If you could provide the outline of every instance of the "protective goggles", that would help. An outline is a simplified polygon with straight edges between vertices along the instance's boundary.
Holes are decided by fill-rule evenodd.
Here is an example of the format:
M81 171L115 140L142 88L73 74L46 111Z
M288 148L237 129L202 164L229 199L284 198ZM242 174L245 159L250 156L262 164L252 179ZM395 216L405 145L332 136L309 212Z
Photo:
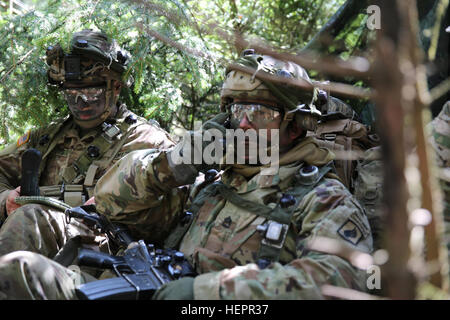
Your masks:
M83 100L86 103L93 103L99 101L106 91L106 87L91 87L89 88L75 88L65 89L63 92L66 99L69 105L76 105Z
M269 106L261 104L247 103L249 104L236 103L230 104L230 109L232 120L236 120L240 122L243 118L245 114L251 123L256 125L260 127L264 126L273 121L281 116L281 110L275 110L273 106Z

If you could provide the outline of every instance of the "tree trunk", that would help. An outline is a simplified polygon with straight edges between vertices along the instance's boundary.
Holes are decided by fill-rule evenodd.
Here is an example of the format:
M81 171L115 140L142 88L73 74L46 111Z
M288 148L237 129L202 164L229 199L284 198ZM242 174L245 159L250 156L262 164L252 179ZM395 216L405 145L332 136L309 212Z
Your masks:
M410 257L410 249L409 245L410 233L408 222L407 202L409 198L405 175L405 140L406 134L404 127L406 112L404 98L402 94L405 79L400 66L408 57L400 56L400 30L405 28L405 23L396 2L391 0L380 0L376 2L380 6L383 19L382 29L378 33L376 44L376 55L373 67L373 86L377 93L376 104L378 115L378 123L381 142L384 167L383 198L383 203L385 222L384 246L389 254L389 261L383 266L384 284L388 296L393 299L414 299L417 281L408 265Z
M377 93L376 103L379 116L378 124L380 128L379 133L382 139L384 171L383 200L386 225L385 246L389 254L389 260L384 268L388 296L393 299L415 299L417 285L421 282L428 281L439 288L446 289L447 283L443 277L445 258L441 249L441 241L438 231L443 218L435 209L434 204L435 196L432 191L433 180L430 173L423 115L429 102L424 63L424 54L417 41L417 35L419 31L417 7L415 1L407 0L379 0L383 24L377 38L373 85ZM417 209L424 209L431 213L431 223L414 225L414 215ZM411 229L417 230L417 226L426 236L418 241L426 244L425 261L423 247L415 247L411 237ZM437 270L431 270L425 262L432 263L438 266Z

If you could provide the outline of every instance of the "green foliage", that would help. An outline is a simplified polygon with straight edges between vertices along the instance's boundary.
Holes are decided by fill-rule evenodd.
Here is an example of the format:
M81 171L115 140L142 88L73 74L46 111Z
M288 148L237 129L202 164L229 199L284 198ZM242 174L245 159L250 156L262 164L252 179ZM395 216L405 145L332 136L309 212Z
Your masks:
M193 96L202 96L211 86L219 81L214 64L160 42L149 36L146 31L139 27L140 24L175 41L185 41L185 44L203 50L202 42L194 36L188 36L189 29L169 21L162 13L180 9L178 2L155 1L151 3L161 8L159 12L148 13L149 9L138 3L111 1L54 1L35 3L36 10L20 16L0 15L0 22L0 77L1 136L5 141L10 141L31 127L47 125L55 116L65 116L68 110L62 97L55 88L47 86L47 67L45 63L45 48L58 42L67 50L72 33L87 28L102 30L123 45L133 56L128 76L134 78L134 85L123 92L123 99L129 104L131 109L142 115L154 118L165 124L171 123L174 113L183 103L188 105ZM183 87L196 89L182 91Z
M58 90L47 85L45 49L59 42L67 50L72 33L87 28L103 31L129 51L133 56L127 76L134 79L133 86L122 90L122 99L134 112L145 117L156 119L162 126L170 131L176 126L191 128L195 120L205 120L218 110L220 88L226 63L237 57L242 48L233 41L233 33L237 32L246 37L258 37L280 48L299 49L305 45L344 1L276 0L235 1L231 0L154 0L150 1L136 0L119 1L107 0L54 0L44 1L28 0L27 4L33 4L34 10L22 15L11 16L0 11L0 141L11 142L31 127L47 125L53 118L68 115L68 110L64 100ZM349 30L348 44L349 48L357 41Z

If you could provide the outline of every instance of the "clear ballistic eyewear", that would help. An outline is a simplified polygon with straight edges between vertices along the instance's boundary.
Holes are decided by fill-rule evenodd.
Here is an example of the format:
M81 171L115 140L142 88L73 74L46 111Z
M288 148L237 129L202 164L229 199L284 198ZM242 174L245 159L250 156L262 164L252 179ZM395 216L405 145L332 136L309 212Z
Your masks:
M261 127L266 125L281 116L281 112L276 110L272 107L261 104L244 104L234 103L230 105L231 116L233 120L241 121L246 114L248 119L252 123Z
M106 88L102 87L93 87L89 88L73 88L64 90L64 95L69 105L77 105L80 101L84 101L85 103L94 102L98 101L106 91Z

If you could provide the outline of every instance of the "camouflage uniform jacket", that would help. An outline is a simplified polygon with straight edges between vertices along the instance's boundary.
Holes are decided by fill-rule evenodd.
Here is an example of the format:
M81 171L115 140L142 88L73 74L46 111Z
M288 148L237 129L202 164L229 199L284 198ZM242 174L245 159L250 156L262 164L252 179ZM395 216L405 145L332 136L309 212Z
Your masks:
M184 211L196 206L198 210L179 246L199 274L194 281L194 299L322 299L321 285L326 284L364 290L366 283L365 272L352 266L348 261L336 255L309 250L306 245L308 241L318 237L329 237L347 248L368 253L372 251L372 235L367 219L361 207L339 180L325 178L312 190L297 203L279 260L263 270L257 267L256 261L262 238L256 228L265 222L265 218L235 205L218 194L207 192L209 185L197 193L198 185L190 186L190 194L186 187L177 187L166 161L167 153L154 150L141 150L129 154L122 159L101 178L95 188L97 210L106 215L113 221L127 224L135 236L154 242L170 239L177 223ZM269 177L257 174L249 179L227 168L219 179L226 185L234 188L234 192L244 199L270 206L293 184L295 174L303 163L297 162L279 168L278 174Z
M448 255L450 262L450 101L447 101L444 105L441 111L428 126L429 136L429 142L435 153L436 164L438 168L437 173L442 194L442 210L444 218L444 224L445 230L443 235L445 243L447 247Z
M92 161L92 165L97 167L88 184L85 178L86 172L77 176L71 181L65 181L64 174L68 168L72 168L75 161L85 154L87 149L104 132L100 126L90 130L80 137L77 125L70 116L52 122L49 126L29 131L14 144L8 146L0 152L0 222L6 217L5 203L9 191L20 185L21 173L21 155L27 148L35 148L42 152L43 157L39 171L40 175L39 186L57 186L63 183L78 185L83 185L89 196L93 194L93 187L100 176L116 161L124 155L133 150L152 148L167 148L172 146L173 142L167 133L155 122L150 122L136 115L127 109L125 105L120 105L116 118L111 122L121 128L121 133L117 136L100 156Z

